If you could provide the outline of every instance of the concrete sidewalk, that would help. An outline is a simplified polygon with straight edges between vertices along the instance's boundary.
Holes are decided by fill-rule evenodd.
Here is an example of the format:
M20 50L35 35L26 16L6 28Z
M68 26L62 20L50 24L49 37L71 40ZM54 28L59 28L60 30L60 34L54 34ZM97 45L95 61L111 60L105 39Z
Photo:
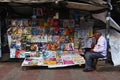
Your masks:
M120 67L114 67L114 66L109 64L105 64L105 66L103 67L99 67L99 70L91 72L85 72L81 71L84 69L81 67L76 66L72 67L58 68L54 69L50 69L43 67L34 67L27 69L29 70L24 71L22 70L21 65L22 62L20 61L18 62L0 62L0 80L120 80Z

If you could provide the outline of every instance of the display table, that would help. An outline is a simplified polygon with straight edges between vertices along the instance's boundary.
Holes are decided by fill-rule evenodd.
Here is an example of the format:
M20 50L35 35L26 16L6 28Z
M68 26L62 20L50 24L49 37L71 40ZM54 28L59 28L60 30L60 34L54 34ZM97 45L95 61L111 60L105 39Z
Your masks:
M47 66L49 68L66 67L69 66L80 65L85 64L85 61L83 57L78 54L63 54L65 55L61 55L60 58L49 58L37 57L33 57L25 58L22 64L23 65L21 65L23 70L26 70L27 67L34 66Z

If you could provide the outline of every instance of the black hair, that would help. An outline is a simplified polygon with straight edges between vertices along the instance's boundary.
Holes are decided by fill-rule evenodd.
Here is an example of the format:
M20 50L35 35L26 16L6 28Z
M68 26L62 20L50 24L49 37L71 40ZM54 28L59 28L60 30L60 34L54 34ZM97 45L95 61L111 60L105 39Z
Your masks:
M102 33L98 31L94 31L96 32L93 32L94 35L96 33L101 36L102 34Z

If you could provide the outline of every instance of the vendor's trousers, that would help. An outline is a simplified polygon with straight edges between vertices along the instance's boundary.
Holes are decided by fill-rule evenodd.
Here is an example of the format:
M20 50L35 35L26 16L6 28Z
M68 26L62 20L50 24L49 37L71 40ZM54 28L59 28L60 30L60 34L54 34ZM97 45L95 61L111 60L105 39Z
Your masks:
M93 64L93 60L99 58L104 58L104 56L99 53L95 53L94 51L94 53L86 52L85 57L86 63L85 64L85 68L90 69L91 69Z

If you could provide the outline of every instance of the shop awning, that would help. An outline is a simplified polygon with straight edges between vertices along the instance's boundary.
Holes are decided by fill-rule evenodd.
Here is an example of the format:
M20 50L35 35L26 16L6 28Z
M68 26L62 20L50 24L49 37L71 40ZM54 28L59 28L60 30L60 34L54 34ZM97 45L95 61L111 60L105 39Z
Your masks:
M96 10L100 10L106 8L107 8L107 6L98 4L96 3L97 4L92 3L92 4L85 3L71 2L68 1L66 6L69 8L77 9L84 10L92 11Z
M108 7L104 4L108 3L102 0L0 0L0 2L8 2L21 3L48 3L46 2L50 3L48 2L53 2L57 4L58 4L60 3L58 2L63 2L59 4L62 4L62 3L68 8L77 9L84 10L88 10L88 11L92 10L92 11L96 10L100 10Z
M106 2L102 0L0 0L0 2L24 2L25 4L25 2L29 3L34 2L49 2L62 1L72 1L76 2L85 1L91 1L99 3L100 2L101 3L102 2Z
M0 0L0 2L13 2L26 3L37 3L50 2L60 1L62 0Z
M120 31L120 26L110 17L108 17L110 21L110 26L111 26L117 30Z

